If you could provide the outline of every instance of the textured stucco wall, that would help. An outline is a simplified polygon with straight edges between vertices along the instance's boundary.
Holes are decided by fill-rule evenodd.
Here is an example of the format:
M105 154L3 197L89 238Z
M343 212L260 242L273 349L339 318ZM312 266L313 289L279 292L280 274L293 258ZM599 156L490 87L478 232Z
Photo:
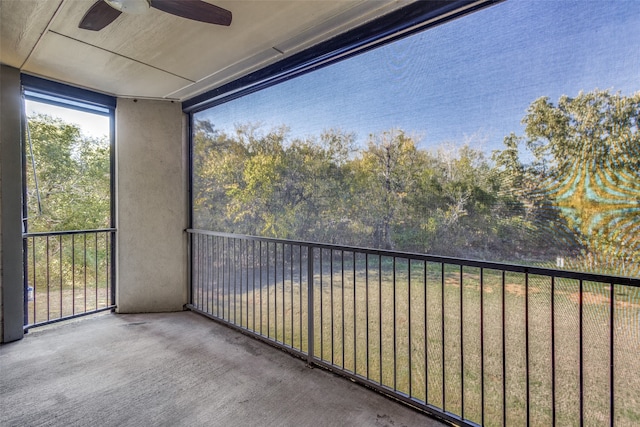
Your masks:
M23 294L22 270L21 175L20 121L21 113L20 74L18 69L0 64L0 342L14 341L23 337Z
M117 280L116 301L119 313L179 311L187 301L187 240L184 231L188 224L187 203L187 162L184 148L185 126L180 104L164 101L118 99L116 111L116 177L117 181L116 198L117 222Z

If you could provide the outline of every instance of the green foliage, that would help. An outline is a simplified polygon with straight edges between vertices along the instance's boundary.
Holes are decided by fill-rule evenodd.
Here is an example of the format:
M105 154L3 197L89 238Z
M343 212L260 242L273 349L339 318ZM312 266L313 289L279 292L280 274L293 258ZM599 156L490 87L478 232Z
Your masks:
M77 126L46 115L37 115L28 119L29 133L33 149L33 160L27 147L27 162L26 162L28 226L30 232L105 228L110 226L110 146L109 141L85 137ZM41 213L38 204L38 195L40 199ZM35 173L32 167L35 162ZM36 176L38 184L36 189Z
M435 154L419 149L414 139L398 129L371 136L365 149L354 149L354 135L338 130L325 131L318 139L290 139L286 127L262 133L258 127L250 125L239 126L233 135L222 134L207 121L196 123L194 154L194 215L196 227L276 237L418 251L427 251L450 255L472 254L476 257L486 257L491 248L501 248L506 228L491 221L499 204L495 194L499 186L491 165L481 152L466 146L455 152L444 149Z
M635 260L640 259L640 132L640 92L630 96L598 90L574 97L562 96L555 105L544 97L533 102L524 119L527 146L533 154L535 160L526 172L529 176L530 194L535 195L542 205L549 207L548 212L553 212L579 250L579 255L572 268L615 271L625 274L640 274Z
M256 125L239 125L231 135L219 131L208 121L196 122L194 153L194 213L195 227L248 234L422 252L499 261L555 263L556 257L565 257L572 268L587 268L580 259L589 260L591 270L621 271L619 267L604 268L600 260L613 256L625 265L624 275L638 270L632 258L639 259L638 225L640 208L640 142L638 134L640 94L628 97L597 90L574 98L562 97L556 106L544 97L533 102L524 117L525 135L510 134L504 138L504 149L494 152L490 160L482 152L467 145L447 145L433 152L419 148L415 139L399 128L369 136L365 147L355 148L355 136L342 130L328 130L316 138L292 139L286 126L265 131Z

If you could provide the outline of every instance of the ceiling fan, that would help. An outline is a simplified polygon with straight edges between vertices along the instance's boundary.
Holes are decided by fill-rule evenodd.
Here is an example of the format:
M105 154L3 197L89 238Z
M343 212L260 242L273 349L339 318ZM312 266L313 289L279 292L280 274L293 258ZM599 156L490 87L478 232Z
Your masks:
M232 15L230 11L200 0L100 0L93 4L79 23L79 28L94 31L100 31L115 20L122 13L141 14L147 11L151 8L157 9L170 14L197 21L219 25L229 26L232 19Z

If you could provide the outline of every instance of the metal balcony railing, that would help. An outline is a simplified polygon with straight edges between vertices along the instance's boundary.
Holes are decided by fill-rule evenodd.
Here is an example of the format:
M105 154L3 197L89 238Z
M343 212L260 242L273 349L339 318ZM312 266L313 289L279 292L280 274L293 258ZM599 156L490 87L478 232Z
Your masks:
M23 234L24 295L25 315L24 321L25 329L82 315L113 309L115 305L115 292L113 268L113 237L116 229L105 229L36 233Z
M324 367L438 417L464 425L634 425L640 422L640 357L640 279L426 255L245 236L188 229L191 252L191 291L189 308L306 359L310 365Z

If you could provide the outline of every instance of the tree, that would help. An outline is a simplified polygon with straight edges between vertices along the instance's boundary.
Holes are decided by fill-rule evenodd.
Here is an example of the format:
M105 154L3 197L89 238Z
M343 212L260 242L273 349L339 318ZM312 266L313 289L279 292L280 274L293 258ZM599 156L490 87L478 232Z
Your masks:
M640 94L629 97L597 90L574 98L562 97L556 106L544 97L533 102L524 119L525 135L508 134L504 140L505 148L488 159L483 152L468 145L442 147L434 153L417 147L416 141L398 128L370 136L366 146L356 149L353 134L339 130L327 130L317 137L290 138L286 126L265 131L254 125L241 125L228 134L215 130L209 122L196 123L194 154L194 216L199 224L218 230L271 236L504 261L551 261L557 256L617 259L627 263L639 257L640 166L638 124ZM523 162L522 150L529 150L531 161Z
M640 92L630 96L599 90L585 93L581 92L575 98L561 96L556 106L546 97L539 98L531 104L524 119L527 146L534 155L534 161L529 170L532 182L536 183L534 192L538 197L550 200L550 206L558 211L570 231L582 245L583 258L616 259L621 262L640 258L640 239L638 231L640 223L640 142L639 120L640 116Z
M389 249L394 249L393 226L403 220L399 219L406 215L404 200L415 181L417 172L416 163L417 148L413 139L400 130L391 130L380 134L370 135L367 148L361 152L361 156L356 163L356 168L361 188L359 209L373 228L374 246Z
M353 146L354 136L339 130L329 130L320 135L319 139L311 138L290 140L286 126L263 132L257 125L238 125L233 134L215 131L210 122L197 122L194 142L194 218L197 226L241 233L311 240L333 241L341 233L348 232L349 221L345 221L349 179L344 176Z
M97 139L84 136L76 125L45 115L36 115L28 120L30 141L33 150L27 150L28 159L26 175L28 222L30 232L91 229L110 227L110 145L107 139ZM36 189L36 179L39 185Z

